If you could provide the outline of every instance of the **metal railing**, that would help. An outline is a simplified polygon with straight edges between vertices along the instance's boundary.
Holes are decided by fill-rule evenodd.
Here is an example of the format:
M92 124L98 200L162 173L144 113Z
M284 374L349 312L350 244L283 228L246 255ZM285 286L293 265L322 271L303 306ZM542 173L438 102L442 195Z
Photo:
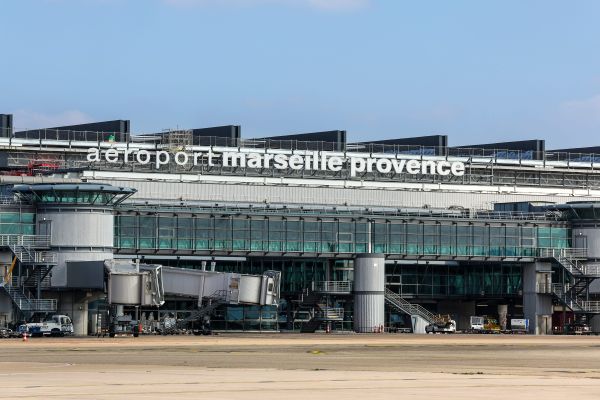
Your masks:
M56 311L57 307L57 299L36 299L31 297L20 289L16 287L10 286L3 286L6 291L9 295L13 301L21 311Z
M582 301L581 303L583 308L586 312L595 313L600 313L600 301Z
M385 291L385 299L399 310L409 315L416 315L421 317L430 323L434 322L438 319L437 316L425 308L417 304L410 303L394 292L386 288Z
M12 276L11 280L9 284L16 288L20 287L27 288L32 288L37 287L39 282L40 287L45 288L49 288L51 285L51 276L50 271L51 267L47 268L44 266L38 266L31 270L26 271L31 275L17 276Z
M587 249L583 248L538 248L538 254L540 258L553 258L559 262L571 275L586 275L585 264L581 261L587 257Z
M331 293L351 293L353 289L353 281L312 281L312 289L314 292Z
M313 198L307 197L304 202L299 198L296 204L304 204L296 207L290 206L289 202L282 199L279 205L276 200L271 199L270 204L256 203L240 204L244 201L233 203L222 202L215 198L219 205L215 206L215 202L192 200L172 200L164 199L164 193L158 193L146 198L136 198L120 206L120 210L142 210L167 211L175 209L179 210L183 207L192 208L196 212L205 211L209 213L219 212L236 215L241 213L287 215L313 215L318 216L327 215L356 217L357 215L379 217L407 217L461 219L508 220L520 221L527 220L545 221L547 220L554 221L559 219L559 213L553 211L543 212L518 212L466 209L420 208L365 207L351 206L345 206L311 205Z
M541 294L550 294L554 293L553 286L553 284L551 283L537 283L536 286L536 293Z
M541 257L550 257L554 258L558 257L562 257L574 259L585 259L587 256L587 248L560 248L538 247L538 255Z
M52 312L57 310L57 299L37 299L25 300L19 299L17 305L22 311Z
M584 262L586 263L581 263L581 266L586 276L595 277L600 277L600 263L590 262L592 263Z
M55 252L47 251L20 251L16 250L14 253L20 261L24 264L34 265L35 264L40 264L45 265L56 264L57 260L57 255Z
M0 235L0 246L8 247L15 246L21 246L31 248L49 248L51 239L50 235Z
M422 156L436 156L482 158L498 160L509 160L517 162L527 161L566 162L581 162L585 163L600 162L600 154L591 152L539 151L532 149L513 149L470 147L457 147L391 144L362 142L348 143L344 141L317 141L287 140L268 138L257 138L249 139L209 136L192 136L193 145L228 147L242 147L252 149L275 149L321 151L340 151ZM169 134L176 133L185 130L177 129L161 132L143 134L132 134L121 132L110 132L82 131L66 129L41 129L21 130L6 128L0 128L0 137L16 140L61 141L77 141L95 143L113 141L119 142L169 144Z
M16 196L6 195L0 195L0 204L3 205L15 204L19 204L22 202L18 199L14 197Z
M321 307L320 308L316 313L316 317L321 319L328 320L343 320L344 318L344 308Z

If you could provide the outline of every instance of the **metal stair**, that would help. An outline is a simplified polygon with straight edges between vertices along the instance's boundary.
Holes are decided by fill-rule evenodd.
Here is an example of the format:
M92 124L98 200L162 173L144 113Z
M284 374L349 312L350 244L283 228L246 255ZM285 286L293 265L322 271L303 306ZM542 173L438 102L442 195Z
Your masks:
M318 328L319 330L319 328L324 321L316 316L313 316L310 320L302 324L300 328L300 332L303 333L315 333Z
M33 288L38 286L38 282L41 287L48 288L50 285L50 273L53 267L54 266L48 266L42 265L34 268L30 270L28 270L29 274L23 277L22 282L22 286L28 288Z
M27 316L37 312L53 312L57 310L57 301L52 299L42 299L33 297L27 288L38 288L38 296L41 287L49 285L48 279L50 271L57 262L56 253L50 251L50 237L45 235L0 235L0 246L9 248L15 256L8 275L0 285L9 296L20 312ZM18 259L21 267L20 277L14 277L13 272Z
M552 284L552 289L551 291L553 295L561 304L566 306L575 313L592 314L600 314L600 301L581 300L571 294L571 289L568 285L556 284Z
M311 288L309 289L305 289L302 293L299 302L299 306L302 308L309 308L312 316L310 320L301 324L300 329L300 333L314 333L321 326L323 319L319 315L322 306L326 306L320 302L323 297L323 293L314 290Z
M57 309L57 301L54 299L36 299L29 296L21 289L19 288L7 285L2 285L2 287L19 309L23 312L31 313L42 312L55 312Z
M566 249L540 249L540 257L550 259L565 270L567 272L571 282L565 283L552 283L550 292L559 303L567 307L577 314L600 314L600 301L587 301L589 286L595 279L600 278L600 265L596 262L587 262L587 249L576 249L568 248Z
M438 321L438 317L425 308L420 305L411 303L402 298L401 296L387 288L385 290L385 301L391 306L397 310L406 314L413 316L418 316L422 318L429 323L434 323Z
M177 320L177 321L173 326L166 328L162 331L162 334L170 334L176 332L177 330L186 328L189 323L195 321L199 320L205 316L211 314L220 306L227 303L226 296L227 291L220 291L207 298L207 304L200 308L194 311L188 316L182 319Z

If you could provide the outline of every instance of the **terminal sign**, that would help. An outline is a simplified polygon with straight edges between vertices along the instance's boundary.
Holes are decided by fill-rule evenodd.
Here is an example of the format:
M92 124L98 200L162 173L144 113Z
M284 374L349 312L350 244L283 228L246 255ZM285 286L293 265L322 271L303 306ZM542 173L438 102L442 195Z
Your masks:
M234 167L258 169L330 171L337 172L348 169L352 178L362 174L375 172L383 174L418 174L463 176L465 172L465 166L463 162L456 161L388 158L387 157L341 156L326 152L308 152L304 154L265 153L253 152L228 152L216 153L211 151L203 152L187 152L149 151L141 149L112 149L102 150L95 148L89 148L87 156L87 162L130 163L137 163L143 165L152 164L158 169L173 162L181 166L199 165L206 163L210 166Z

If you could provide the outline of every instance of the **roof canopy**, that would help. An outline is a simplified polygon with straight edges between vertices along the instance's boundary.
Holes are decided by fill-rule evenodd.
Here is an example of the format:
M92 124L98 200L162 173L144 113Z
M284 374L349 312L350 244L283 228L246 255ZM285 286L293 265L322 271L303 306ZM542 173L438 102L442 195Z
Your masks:
M109 184L81 183L83 184L45 184L23 185L15 185L12 190L21 200L33 203L62 204L101 205L101 206L116 205L120 203L135 193L136 189L124 187L116 187Z

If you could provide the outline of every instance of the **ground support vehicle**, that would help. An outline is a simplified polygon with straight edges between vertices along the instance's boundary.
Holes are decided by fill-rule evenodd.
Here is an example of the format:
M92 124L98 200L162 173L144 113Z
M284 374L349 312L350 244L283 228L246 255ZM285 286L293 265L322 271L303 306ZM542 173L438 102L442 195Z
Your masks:
M14 338L19 336L19 334L11 329L9 328L0 328L0 338Z
M434 322L430 324L425 327L425 333L456 333L456 322L449 316L438 316Z
M501 328L496 318L494 318L486 316L485 318L484 316L484 322L483 329L482 333L490 333L494 334L497 333L501 333Z
M470 323L469 332L474 333L483 333L484 329L484 324L485 320L484 317L478 316L471 316L470 319Z
M53 315L50 319L42 322L34 323L29 323L19 326L19 336L22 336L26 334L34 337L51 336L59 336L72 335L74 332L73 324L69 316L63 315Z
M517 334L523 334L528 333L529 329L529 320L527 319L511 319L510 322L510 333Z

